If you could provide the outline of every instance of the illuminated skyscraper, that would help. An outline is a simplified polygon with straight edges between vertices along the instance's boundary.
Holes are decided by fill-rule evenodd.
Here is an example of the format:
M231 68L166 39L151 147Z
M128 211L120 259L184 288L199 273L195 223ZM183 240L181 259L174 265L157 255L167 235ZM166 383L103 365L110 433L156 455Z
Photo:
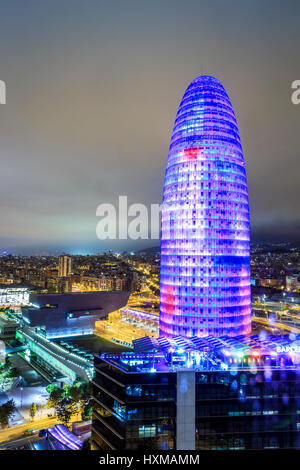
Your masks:
M251 327L250 276L250 229L247 184L245 166L239 134L234 112L226 91L218 80L209 76L202 76L194 80L187 89L178 110L172 135L165 177L162 214L160 290L160 334L167 336L181 335L186 337L211 335L218 336L233 336L250 333Z
M59 258L59 263L58 276L61 277L67 277L71 274L72 266L72 257L66 254L62 254Z

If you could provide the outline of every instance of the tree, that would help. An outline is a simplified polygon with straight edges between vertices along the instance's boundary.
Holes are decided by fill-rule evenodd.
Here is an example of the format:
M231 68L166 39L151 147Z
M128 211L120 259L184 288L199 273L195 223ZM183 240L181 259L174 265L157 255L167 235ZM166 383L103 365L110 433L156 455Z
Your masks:
M48 408L54 408L59 418L64 422L69 422L73 414L81 412L83 421L90 419L92 411L92 385L89 383L76 380L71 387L65 384L62 388L58 388L55 384L47 386L47 390L49 394L47 405Z
M71 398L63 398L56 404L55 408L57 415L58 419L64 423L67 428L69 426L68 425L73 415L74 415L78 412L76 405Z
M64 395L64 390L57 387L55 389L54 387L50 393L47 403L47 407L50 408L56 407L60 401L61 400L63 399Z
M36 414L37 408L36 404L34 403L32 403L30 407L30 415L32 420L34 420Z
M5 362L4 366L6 370L10 369L11 367L11 361L8 355L7 357L6 355Z
M72 399L74 402L78 403L81 399L82 395L82 391L80 386L75 386L77 385L73 386L69 389L69 395Z
M81 398L80 402L82 410L82 419L84 420L88 420L91 418L92 410L92 385L89 381L88 383L83 383L81 386Z
M48 392L49 396L55 388L56 389L59 387L55 384L50 384L46 387L46 391Z
M16 409L15 403L13 399L10 400L0 406L0 421L2 428L7 427L9 423L9 420L14 413Z
M8 376L14 378L20 377L19 376L19 370L16 368L11 368L9 371Z

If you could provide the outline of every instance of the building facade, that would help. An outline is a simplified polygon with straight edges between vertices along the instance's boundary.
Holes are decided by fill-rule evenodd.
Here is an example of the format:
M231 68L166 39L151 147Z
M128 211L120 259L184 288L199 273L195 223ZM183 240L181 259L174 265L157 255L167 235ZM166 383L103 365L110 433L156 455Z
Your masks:
M188 337L213 335L217 336L226 335L232 336L250 333L251 327L250 270L250 231L247 184L244 159L235 115L226 91L218 80L209 76L202 76L194 80L187 89L178 110L172 135L165 176L162 212L160 281L160 330L162 335L169 336L180 335Z
M0 314L0 340L8 340L15 339L16 333L18 326L18 322L4 314Z
M300 398L299 343L288 345L287 340L279 339L261 340L257 337L242 337L236 344L224 338L215 342L212 336L203 344L198 337L186 346L184 337L169 345L166 338L136 340L137 350L149 342L151 352L104 354L95 358L93 427L92 432L94 449L161 450L202 450L293 449L300 448L300 423L299 412Z
M30 298L32 305L22 309L23 318L26 324L32 327L41 326L45 326L47 333L47 338L55 338L71 336L77 336L93 334L95 326L95 322L100 319L104 319L109 313L125 306L129 297L129 292L125 291L114 291L110 292L92 292L76 293L54 294L32 294Z
M296 274L291 276L286 276L286 290L289 291L294 291L299 292L300 290L300 286L299 275Z
M266 332L251 336L250 228L247 184L244 159L235 115L226 91L218 80L208 75L194 80L186 90L176 117L169 152L165 177L162 213L160 278L160 336L132 340L134 351L117 354L104 353L95 357L95 377L93 381L93 395L94 403L92 432L93 448L107 450L189 450L300 449L300 338L296 336L268 336Z
M59 258L58 276L61 277L69 277L72 271L72 260L71 256L64 254L62 254Z

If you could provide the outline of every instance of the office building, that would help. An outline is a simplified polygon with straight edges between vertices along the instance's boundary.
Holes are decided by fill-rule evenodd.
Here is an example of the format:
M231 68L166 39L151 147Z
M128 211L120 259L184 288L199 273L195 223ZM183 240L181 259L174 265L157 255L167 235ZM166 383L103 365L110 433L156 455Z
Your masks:
M196 450L293 449L300 448L300 338L296 336L251 335L250 229L247 184L243 154L235 115L227 94L220 82L213 77L203 76L194 80L187 89L178 110L172 136L165 177L162 214L160 278L160 334L159 338L147 337L133 340L134 351L115 354L103 353L95 357L95 377L93 381L93 394L94 402L92 436L94 448L106 450Z
M95 357L94 403L92 435L94 448L109 450L119 449L136 450L198 450L291 449L300 448L300 425L299 421L300 389L300 343L285 338L242 335L236 338L208 336L204 338L143 338L134 342L135 351L118 354L102 354Z
M30 298L32 305L28 307L22 308L23 319L27 325L32 327L41 326L45 326L47 333L47 338L54 338L72 336L77 336L93 334L95 326L95 322L100 319L104 319L109 313L125 306L129 297L129 292L123 291L111 292L94 292L76 293L54 294L46 294L42 295L36 294L32 294Z
M69 277L72 271L72 257L66 254L62 254L59 258L58 276L61 277Z
M171 336L213 336L248 334L251 328L250 280L250 231L247 184L244 159L235 115L227 93L219 81L211 76L201 76L193 81L186 90L178 110L173 130L165 175L162 212L160 280L160 335Z

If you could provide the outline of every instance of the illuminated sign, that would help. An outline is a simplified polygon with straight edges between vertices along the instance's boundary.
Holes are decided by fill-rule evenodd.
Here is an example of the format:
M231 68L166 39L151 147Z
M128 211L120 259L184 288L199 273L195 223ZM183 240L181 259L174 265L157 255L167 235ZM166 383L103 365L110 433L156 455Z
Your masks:
M292 345L294 346L277 346L277 347L276 351L279 353L300 353L300 346L296 345Z

